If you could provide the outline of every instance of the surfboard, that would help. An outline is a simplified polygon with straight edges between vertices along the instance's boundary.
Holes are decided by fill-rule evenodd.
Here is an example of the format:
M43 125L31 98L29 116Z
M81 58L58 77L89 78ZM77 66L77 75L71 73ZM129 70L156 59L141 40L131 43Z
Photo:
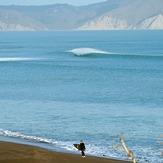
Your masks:
M76 149L81 150L81 148L80 144L73 144L75 148L78 148Z

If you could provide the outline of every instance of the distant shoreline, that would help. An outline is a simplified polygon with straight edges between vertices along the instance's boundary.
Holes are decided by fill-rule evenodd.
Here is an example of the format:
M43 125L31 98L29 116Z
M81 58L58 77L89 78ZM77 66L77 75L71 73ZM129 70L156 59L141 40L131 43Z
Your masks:
M34 30L36 31L28 30L14 30L16 31L12 30L11 31L9 30L2 30L4 31L0 30L0 32L8 33L7 32L11 33L10 32L12 33L13 32L32 32L30 33L35 32L48 32L46 33L53 32L142 32L146 31L149 32L158 31L162 32L163 30L163 29L138 29L130 30L132 29L128 29L124 30Z

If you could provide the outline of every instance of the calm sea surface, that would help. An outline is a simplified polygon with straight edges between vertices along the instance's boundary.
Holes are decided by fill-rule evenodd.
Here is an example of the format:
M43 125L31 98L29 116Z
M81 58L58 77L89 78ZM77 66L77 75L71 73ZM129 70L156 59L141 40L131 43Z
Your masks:
M72 144L77 143L82 139L85 143L87 149L86 154L112 158L128 160L126 153L113 147L121 145L118 138L121 133L124 133L123 137L128 148L132 150L137 160L141 163L163 163L163 158L160 153L163 152L163 90L163 31L77 31L61 31L57 32L0 32L0 137L1 140L11 139L28 143L34 143L39 146L46 146L46 148L74 153L80 153L74 149Z

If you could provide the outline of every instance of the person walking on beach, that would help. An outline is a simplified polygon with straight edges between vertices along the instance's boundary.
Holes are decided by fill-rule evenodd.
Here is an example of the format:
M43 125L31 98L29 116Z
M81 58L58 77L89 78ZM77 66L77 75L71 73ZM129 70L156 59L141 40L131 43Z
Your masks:
M85 150L86 150L84 142L82 140L80 141L80 145L82 156L84 159L85 157Z

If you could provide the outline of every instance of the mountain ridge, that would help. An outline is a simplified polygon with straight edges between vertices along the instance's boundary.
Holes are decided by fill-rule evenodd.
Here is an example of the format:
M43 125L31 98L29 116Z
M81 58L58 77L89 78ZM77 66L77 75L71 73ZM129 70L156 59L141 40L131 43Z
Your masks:
M59 4L40 6L18 6L14 5L6 6L0 6L0 31L42 31L65 30L132 30L163 29L163 0L108 0L107 1L83 6L78 6L78 7L66 4Z

